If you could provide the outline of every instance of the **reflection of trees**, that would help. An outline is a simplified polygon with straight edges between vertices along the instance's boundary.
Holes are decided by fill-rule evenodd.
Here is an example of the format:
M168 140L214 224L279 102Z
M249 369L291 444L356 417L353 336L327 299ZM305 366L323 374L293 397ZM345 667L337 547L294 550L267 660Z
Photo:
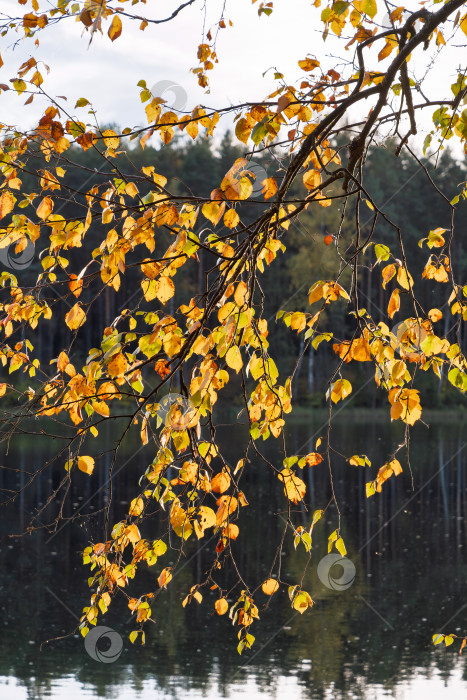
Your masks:
M464 603L462 587L465 575L466 458L462 448L462 423L434 420L429 432L421 426L414 429L412 456L414 492L407 467L401 476L388 482L379 496L366 500L363 483L371 478L400 439L398 429L356 414L336 422L333 434L337 445L346 445L347 454L366 453L372 461L372 470L357 469L337 460L333 464L335 487L343 509L344 539L357 571L355 584L342 594L327 590L315 574L318 561L326 552L326 537L337 523L333 512L315 528L312 557L302 586L315 598L315 608L301 616L293 612L285 590L275 596L267 610L261 610L266 597L258 593L261 621L256 630L257 641L250 654L237 657L235 629L212 611L216 592L205 591L202 606L193 603L184 610L179 602L207 568L215 540L189 562L176 577L174 588L163 593L153 611L157 624L148 630L146 647L133 647L129 642L129 612L122 599L104 620L124 636L124 653L114 665L98 664L87 657L80 637L55 642L39 651L39 643L72 630L74 619L47 590L47 586L78 615L84 602L87 571L80 565L80 554L89 534L79 523L69 524L47 545L48 534L42 530L12 543L5 534L17 531L21 508L29 515L35 505L44 501L59 473L47 474L12 507L2 521L1 551L3 626L0 642L0 676L15 676L31 698L46 697L55 683L69 675L101 696L115 694L115 688L127 683L138 692L148 680L168 696L184 697L194 691L202 693L217 685L219 696L226 696L235 685L254 681L258 689L276 694L281 677L293 676L307 698L321 700L331 692L336 699L373 697L367 686L381 686L389 690L422 669L429 675L436 671L448 680L458 662L457 654L431 646L431 633L440 630ZM272 516L284 507L282 493L263 466L253 461L245 468L245 490L252 505L241 512L240 529L247 536L233 544L240 564L253 581L266 575L283 522ZM305 471L312 511L330 498L327 470L319 466ZM139 455L115 480L114 515L133 496L134 470L146 464ZM13 444L9 460L10 465L25 465L46 455L48 447L37 438L23 438L21 446ZM307 557L301 545L295 552L291 534L287 539L282 578L291 583L298 583ZM305 441L320 425L317 417L311 423L291 423L288 436L290 453L308 451ZM67 515L92 495L88 480L83 480L88 492L74 490ZM464 609L449 624L449 631L466 630ZM11 488L17 475L1 471L1 488ZM158 573L149 568L140 587L149 590ZM230 426L219 439L231 447L233 462L235 446ZM96 512L105 500L105 488L89 503ZM297 511L294 516L297 525L309 522L309 514ZM218 583L228 589L228 574L222 573ZM273 445L265 445L267 458L274 460ZM238 669L266 645L244 670ZM96 479L105 484L105 466ZM127 444L126 455L131 455L135 445ZM371 605L393 630L367 606Z

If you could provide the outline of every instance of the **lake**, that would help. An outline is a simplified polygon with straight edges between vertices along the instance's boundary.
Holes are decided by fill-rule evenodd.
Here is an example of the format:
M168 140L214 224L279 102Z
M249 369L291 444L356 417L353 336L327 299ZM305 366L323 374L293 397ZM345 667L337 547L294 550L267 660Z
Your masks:
M184 609L180 603L211 562L217 538L207 539L202 552L187 542L187 561L152 609L156 624L146 626L146 646L132 645L127 636L134 627L124 601L114 603L100 624L108 626L120 641L121 653L110 663L105 654L111 640L100 639L101 662L90 657L79 634L70 635L88 598L88 568L83 566L81 553L90 538L99 541L99 510L107 503L106 457L99 460L92 478L79 473L63 514L71 520L54 535L41 528L21 537L9 537L24 531L37 504L44 504L63 476L63 465L49 469L2 512L0 552L1 574L0 697L4 700L51 698L236 698L341 699L423 698L441 700L467 696L467 659L459 654L459 644L432 646L432 635L437 632L467 633L467 603L465 599L467 486L466 416L462 413L425 413L425 425L416 425L411 434L410 464L398 453L404 472L383 485L383 492L367 500L364 488L403 439L403 425L391 424L384 412L357 411L337 416L332 432L332 444L339 453L368 455L373 467L353 467L336 454L333 460L334 485L342 515L342 532L355 577L338 590L332 589L345 570L340 566L326 582L317 567L327 553L327 537L337 525L337 513L331 509L314 530L312 557L302 584L316 603L302 615L292 609L285 589L268 599L260 593L257 601L261 620L254 625L255 645L240 656L236 653L237 631L226 617L214 613L215 591L205 591L201 606L194 601ZM242 571L254 581L265 577L282 530L285 501L281 485L259 461L252 460L245 468L244 490L251 505L241 511L239 539L232 545ZM47 460L52 442L39 435L16 437L2 463L11 470L0 470L0 487L4 496L26 483L25 472ZM120 457L121 470L113 479L112 519L117 520L137 493L137 480L150 460L149 448L139 449L136 437L128 440ZM317 436L324 432L322 411L290 420L286 435L290 454L312 451ZM329 477L325 463L304 470L307 487L306 504L311 511L325 506L330 497ZM301 544L295 551L291 530L286 535L281 578L298 583L307 558ZM226 423L219 431L219 441L235 465L246 426ZM41 514L35 525L47 524L57 512L59 494ZM146 591L156 580L161 568L156 565L142 574ZM260 446L269 460L276 459L273 438ZM310 524L310 513L297 509L295 523ZM100 437L100 446L113 438L110 431ZM219 573L219 581L226 585L228 574Z

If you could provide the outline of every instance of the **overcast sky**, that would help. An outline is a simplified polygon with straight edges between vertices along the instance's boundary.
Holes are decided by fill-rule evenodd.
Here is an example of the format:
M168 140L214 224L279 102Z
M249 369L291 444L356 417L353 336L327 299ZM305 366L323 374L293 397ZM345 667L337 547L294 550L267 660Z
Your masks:
M122 127L147 124L143 105L139 98L138 80L145 79L149 88L163 80L182 86L177 95L186 97L186 110L202 104L219 108L249 100L261 100L275 88L272 70L263 77L262 73L273 67L284 73L288 84L294 84L305 76L297 62L308 54L317 56L326 70L353 57L353 49L344 51L345 42L330 35L324 45L321 38L320 10L313 9L310 0L275 0L274 12L268 17L257 13L258 2L227 0L225 16L233 21L235 27L219 30L217 46L219 64L210 72L211 93L207 94L197 86L197 79L189 70L197 65L196 49L202 38L203 23L207 30L218 21L222 4L220 0L208 0L206 17L200 0L169 23L156 26L150 25L141 33L138 21L123 20L123 34L113 44L107 36L109 21L104 22L104 36L96 33L89 48L89 33L82 31L83 25L70 18L39 33L40 45L36 50L32 41L21 39L24 30L17 32L19 41L14 47L12 35L2 39L1 51L5 64L0 70L0 82L7 83L22 62L32 55L51 67L43 87L51 96L67 95L68 101L62 103L70 112L84 121L89 119L85 109L74 110L75 100L84 96L93 104L101 124L115 122ZM417 80L422 78L427 60L435 59L429 76L422 87L428 98L452 98L449 87L455 78L455 70L465 59L463 48L421 52L415 67ZM12 92L0 94L0 121L29 127L42 115L45 103L36 97L32 105L24 107L25 96L19 97ZM141 4L132 7L125 2L124 9L155 18L167 17L179 3L173 1L161 3L148 0L147 5ZM11 0L2 0L2 9L20 17L29 9ZM376 57L381 45L372 53L373 61L369 68L375 70L384 69L388 61L378 63ZM425 131L432 127L428 118L422 123ZM369 103L361 107L364 114L372 107ZM407 5L415 9L420 5L411 0ZM173 94L167 92L164 96L170 104ZM462 33L457 44L465 44Z

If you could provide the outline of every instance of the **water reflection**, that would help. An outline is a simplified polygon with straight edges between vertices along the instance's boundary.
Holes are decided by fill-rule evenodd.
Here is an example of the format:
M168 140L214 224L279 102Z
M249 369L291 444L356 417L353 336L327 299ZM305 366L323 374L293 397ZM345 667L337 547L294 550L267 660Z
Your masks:
M333 433L333 444L345 453L367 454L372 461L372 469L351 467L337 458L333 464L335 489L342 508L344 540L356 571L355 583L340 593L323 585L317 575L317 564L326 553L326 536L337 521L331 512L325 526L315 528L312 563L303 583L317 604L302 616L292 610L286 593L279 593L270 608L261 610L255 645L248 655L237 656L235 629L212 611L216 593L206 593L201 607L194 603L184 609L179 603L210 563L216 540L190 559L155 609L156 625L147 630L146 647L133 647L127 638L132 626L123 601L108 613L103 622L123 636L123 652L114 664L97 663L86 654L81 637L69 638L40 647L42 641L69 633L86 599L87 571L80 566L80 553L100 515L90 522L79 518L62 529L52 540L45 530L12 541L6 535L23 529L35 504L45 503L51 489L59 485L59 468L36 482L3 514L0 557L1 579L2 633L0 637L0 691L2 699L61 697L222 697L303 698L315 700L362 698L444 698L443 689L459 698L467 689L467 667L455 650L431 646L433 631L466 632L467 626L464 586L467 571L465 518L467 505L465 423L462 418L436 414L427 418L432 427L415 427L410 445L413 488L409 468L385 484L382 494L366 500L364 487L402 439L401 427L389 424L384 417L368 413L337 419ZM247 543L236 542L239 565L255 579L265 578L282 524L274 515L284 508L282 493L261 463L248 465L246 490L257 493L256 506L242 509L240 530L248 533ZM134 493L137 474L145 467L148 456L129 441L121 458L130 460L114 481L112 518L117 519ZM102 508L107 500L105 459L96 470L101 490L93 497L94 485L85 476L76 486L64 515L68 516L88 500L84 513ZM27 469L45 458L51 446L37 438L13 444L6 464ZM311 419L293 421L287 437L291 453L312 449L321 420L318 414ZM330 498L329 474L321 465L307 470L309 506L322 507ZM295 552L290 534L281 577L296 583L306 561L301 546ZM219 437L235 462L244 427L225 427ZM0 470L0 488L7 489L19 484L21 476ZM147 591L159 573L148 569L144 586ZM274 444L264 443L265 456L274 461ZM296 522L310 520L306 512L298 512Z

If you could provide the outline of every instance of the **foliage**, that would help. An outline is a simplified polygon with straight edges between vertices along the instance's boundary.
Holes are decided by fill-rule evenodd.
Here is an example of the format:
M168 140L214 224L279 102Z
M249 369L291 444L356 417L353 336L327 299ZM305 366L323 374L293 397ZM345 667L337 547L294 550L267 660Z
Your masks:
M144 642L143 624L152 619L152 609L181 566L188 541L216 540L215 556L199 582L188 590L182 604L202 603L204 590L216 591L215 612L228 615L237 628L239 653L253 646L260 592L270 597L286 587L292 608L302 614L314 605L310 593L302 588L302 579L287 581L281 577L281 548L289 533L311 558L313 530L327 510L335 517L327 548L346 556L339 506L333 485L331 423L334 408L356 394L354 374L349 380L349 363L370 363L378 390L386 394L392 420L406 424L405 441L395 448L365 487L368 498L383 491L385 482L403 473L399 452L409 449L409 430L424 414L418 376L425 372L447 380L463 394L467 389L467 365L463 350L463 322L467 320L467 289L456 261L455 213L467 196L465 182L456 193L443 193L416 149L419 114L432 110L433 129L423 143L424 155L432 148L438 156L449 139L466 146L467 125L465 69L458 69L449 94L425 98L419 83L408 75L428 66L423 50L441 51L447 40L458 47L467 31L466 0L451 0L415 11L400 6L389 11L389 28L380 25L383 8L373 0L331 3L320 12L324 40L331 33L355 52L345 68L322 71L319 59L308 55L298 62L304 76L293 85L276 71L276 91L257 102L210 111L199 105L190 112L168 108L160 95L153 95L145 80L137 82L149 126L136 130L96 126L96 113L84 96L71 110L46 95L44 69L33 56L21 65L11 87L31 105L38 94L51 102L32 129L2 127L1 247L19 256L34 244L40 249L40 268L34 283L22 285L19 273L1 272L3 401L15 398L17 408L5 421L4 440L22 429L26 418L51 418L64 429L55 458L64 464L63 479L57 491L65 498L72 479L91 478L102 454L112 448L111 480L118 461L119 446L128 431L138 431L142 445L152 444L155 456L134 488L129 510L84 551L84 563L90 566L91 603L84 608L79 628L84 637L119 594L125 596L137 626L129 639ZM326 381L330 425L311 453L288 455L283 442L285 419L292 409L293 383L301 359L287 377L280 374L271 337L266 290L299 222L326 221L325 256L306 269L307 301L295 309L275 308L276 319L301 337L300 355L326 344L337 359ZM274 473L283 496L284 526L274 559L261 581L240 570L237 554L243 534L237 524L240 512L256 494L242 490L253 456ZM416 167L442 203L442 213L430 209L416 251L409 251L404 219L398 221L367 179L367 158L385 158L376 144L391 132L395 159L405 169ZM25 39L40 42L41 33L74 18L96 42L99 30L116 42L129 22L137 18L142 32L161 21L102 1L85 2L84 9L67 1L42 8L36 0L22 18L4 20L3 35L23 31ZM216 439L216 403L229 390L241 399L249 430L243 457L232 465ZM160 137L169 167L174 168L176 134L195 143L186 153L187 171L182 182L151 160L135 167L129 142L138 141L141 157L151 136ZM307 527L297 524L306 506L306 471L317 468L329 469L332 498L309 517ZM202 37L193 74L205 89L217 62L216 30L234 31L222 11L217 25ZM67 340L45 359L33 337L56 316ZM157 567L158 590L134 594L132 581L144 565ZM225 139L217 160L209 146L223 122L233 118L238 145ZM258 183L250 157L258 153L279 165ZM281 443L282 463L274 464L263 455L261 444L270 437ZM363 299L375 287L381 299L392 290L381 319ZM99 434L107 420L118 425L114 448L99 445ZM349 454L349 466L372 469L369 457ZM227 589L218 582L218 571L229 566L234 579ZM287 264L292 277L300 262L300 245ZM274 3L260 3L257 11L266 23ZM176 554L174 566L166 562L169 546ZM88 164L91 157L99 166L90 178ZM448 317L444 333L434 325ZM50 527L59 527L61 511Z

